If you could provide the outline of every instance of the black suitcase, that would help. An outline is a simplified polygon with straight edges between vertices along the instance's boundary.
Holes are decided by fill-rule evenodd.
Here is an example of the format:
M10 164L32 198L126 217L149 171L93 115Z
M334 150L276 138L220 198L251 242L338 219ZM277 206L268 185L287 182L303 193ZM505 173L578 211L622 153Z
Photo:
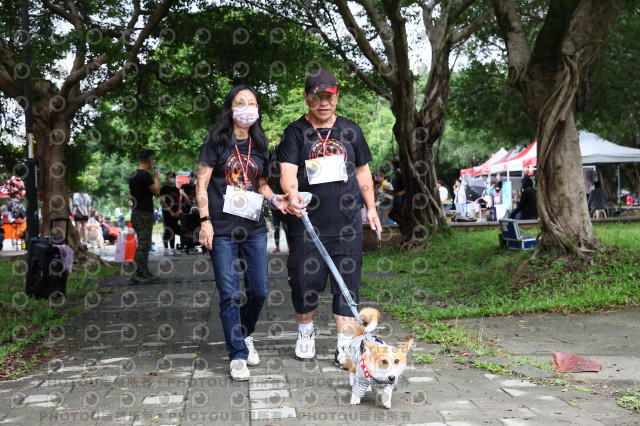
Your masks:
M29 238L27 242L27 262L26 293L31 296L42 298L48 298L53 292L58 291L65 295L68 275L64 267L58 248L51 244L67 244L68 238L68 230L70 223L69 218L55 218L50 221L50 237L37 237ZM51 237L54 222L57 221L66 221L65 237Z

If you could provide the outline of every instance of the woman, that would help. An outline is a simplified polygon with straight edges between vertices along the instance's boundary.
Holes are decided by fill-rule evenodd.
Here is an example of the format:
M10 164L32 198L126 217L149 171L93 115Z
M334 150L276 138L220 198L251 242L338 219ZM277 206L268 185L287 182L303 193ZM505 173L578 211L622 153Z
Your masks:
M253 366L259 364L259 357L254 347L252 335L268 291L266 247L267 243L267 227L261 212L263 198L284 213L289 205L284 195L275 195L267 184L268 168L268 142L261 125L256 91L249 86L241 85L233 88L226 96L220 117L210 130L201 148L196 187L196 195L201 225L199 236L200 243L209 250L214 270L216 285L220 294L220 312L230 364L230 375L235 380L248 380L250 375L247 365ZM241 293L239 286L240 272L244 275L245 294Z
M461 179L457 179L453 189L455 194L454 201L456 209L456 214L462 216L467 216L466 203L466 198L465 187Z
M533 220L538 219L536 195L536 191L533 187L533 181L529 176L525 176L522 180L522 193L516 207L512 212L510 218L518 220Z

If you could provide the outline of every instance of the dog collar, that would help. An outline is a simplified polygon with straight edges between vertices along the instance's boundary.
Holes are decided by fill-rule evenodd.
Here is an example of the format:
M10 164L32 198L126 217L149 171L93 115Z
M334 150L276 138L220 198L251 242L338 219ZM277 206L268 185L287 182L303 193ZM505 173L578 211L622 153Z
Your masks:
M364 356L360 358L359 363L359 364L362 369L365 378L372 380L376 383L378 384L382 384L389 385L388 381L386 380L379 380L371 376L366 366ZM395 386L395 382L394 384L391 386Z

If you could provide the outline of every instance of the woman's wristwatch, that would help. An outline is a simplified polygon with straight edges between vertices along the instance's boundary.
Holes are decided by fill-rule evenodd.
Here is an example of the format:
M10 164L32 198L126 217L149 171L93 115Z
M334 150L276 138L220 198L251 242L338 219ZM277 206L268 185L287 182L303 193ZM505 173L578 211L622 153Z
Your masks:
M211 216L204 216L199 219L200 223L202 223L206 221L211 221Z

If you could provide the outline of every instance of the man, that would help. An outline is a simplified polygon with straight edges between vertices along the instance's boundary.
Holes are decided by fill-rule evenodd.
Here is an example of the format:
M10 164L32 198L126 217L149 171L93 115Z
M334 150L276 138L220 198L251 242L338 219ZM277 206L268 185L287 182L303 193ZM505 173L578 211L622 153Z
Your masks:
M175 239L176 235L180 235L179 218L179 214L181 210L182 204L179 190L176 186L176 173L172 171L166 173L166 182L160 191L160 200L162 207L162 213L164 228L163 238L164 250L164 255L176 255L180 253L175 248Z
M337 80L329 70L319 70L307 76L303 95L309 112L286 128L278 150L282 191L287 193L290 201L289 213L297 215L288 219L288 232L291 249L287 264L293 304L298 322L298 337L295 350L296 359L309 362L315 358L315 336L313 320L318 303L318 293L324 291L330 272L299 218L301 208L306 208L318 235L340 272L355 302L359 302L359 292L362 256L362 220L357 196L362 195L371 228L380 233L381 227L375 204L372 177L368 162L373 161L368 145L359 126L350 120L335 114L338 98ZM333 295L333 311L338 333L338 346L335 354L337 362L342 366L346 355L345 351L356 329L354 316L331 275L331 291ZM299 191L310 192L312 196L311 202L307 205Z
M443 184L442 180L437 180L438 189L441 202L447 201L448 197L448 191L446 187Z
M86 245L88 244L88 223L90 214L89 209L91 202L89 195L81 191L80 191L73 194L73 204L74 208L73 212L74 222L77 229L80 235L81 240L81 244Z
M601 187L601 181L594 181L594 189L590 193L588 197L588 202L589 210L593 213L593 217L597 218L602 217L606 218L606 204L608 200L608 195L606 191Z
M132 204L131 223L138 237L137 248L134 255L134 263L136 266L136 271L132 280L133 283L140 283L153 281L156 277L151 274L148 268L148 258L151 247L152 233L154 221L153 196L159 195L160 191L157 167L152 177L149 171L155 165L156 161L154 150L144 149L139 153L139 168L129 177L129 185Z

